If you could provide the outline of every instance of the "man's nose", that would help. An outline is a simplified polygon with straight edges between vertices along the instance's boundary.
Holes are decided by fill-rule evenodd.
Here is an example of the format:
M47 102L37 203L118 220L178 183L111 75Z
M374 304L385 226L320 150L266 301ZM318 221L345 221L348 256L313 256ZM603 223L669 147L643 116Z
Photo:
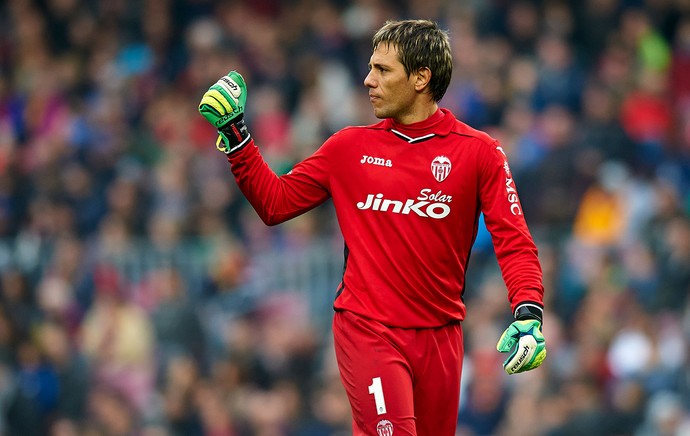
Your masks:
M375 81L372 76L372 72L370 71L365 78L363 82L366 87L371 88L375 87Z

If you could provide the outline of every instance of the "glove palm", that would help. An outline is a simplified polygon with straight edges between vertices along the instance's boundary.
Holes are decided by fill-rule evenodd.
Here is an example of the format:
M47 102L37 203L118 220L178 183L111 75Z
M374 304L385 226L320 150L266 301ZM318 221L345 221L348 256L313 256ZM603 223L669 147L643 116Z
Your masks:
M514 374L531 370L540 366L546 357L545 339L541 331L541 321L534 319L515 320L503 333L497 344L497 351L504 353L512 352L503 364L504 370L509 374Z

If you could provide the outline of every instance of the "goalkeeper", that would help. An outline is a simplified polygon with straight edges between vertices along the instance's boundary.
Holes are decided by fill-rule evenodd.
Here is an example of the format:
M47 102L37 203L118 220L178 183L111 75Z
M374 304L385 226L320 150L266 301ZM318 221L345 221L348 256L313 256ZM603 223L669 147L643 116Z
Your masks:
M509 375L537 368L547 356L542 332L543 302L542 274L535 245L526 224L506 155L494 138L459 121L450 111L438 106L450 82L453 64L448 34L429 20L388 21L373 37L369 71L364 81L375 116L381 120L375 125L344 128L330 137L314 154L298 164L287 174L278 177L266 164L243 119L248 89L242 76L234 71L219 79L202 97L198 111L219 130L217 146L226 155L237 184L266 225L281 223L306 212L332 198L345 245L343 278L335 293L333 327L335 350L341 378L351 404L354 435L414 435L453 436L456 430L462 364L465 275L480 216L483 212L508 292L508 299L514 319L498 341L498 351L508 354L503 367Z

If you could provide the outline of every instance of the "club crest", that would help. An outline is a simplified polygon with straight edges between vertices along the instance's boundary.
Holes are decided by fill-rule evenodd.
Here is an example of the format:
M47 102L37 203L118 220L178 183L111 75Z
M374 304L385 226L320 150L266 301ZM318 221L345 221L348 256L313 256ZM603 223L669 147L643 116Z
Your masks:
M391 422L387 420L382 420L378 422L377 426L377 430L378 436L392 436L393 434L393 426Z
M438 156L433 159L431 166L431 170L433 175L438 182L441 182L446 179L449 174L451 170L451 163L449 159L445 156Z

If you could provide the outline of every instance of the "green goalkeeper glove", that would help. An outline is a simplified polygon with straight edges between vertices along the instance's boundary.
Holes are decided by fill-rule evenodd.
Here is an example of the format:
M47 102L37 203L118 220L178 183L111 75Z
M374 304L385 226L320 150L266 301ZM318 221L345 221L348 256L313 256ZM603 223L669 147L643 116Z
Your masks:
M503 366L506 373L510 375L531 370L540 366L546 357L546 348L545 339L542 333L541 308L530 304L528 305L523 305L516 310L516 319L503 333L497 344L497 351L504 353L511 353L508 358L504 361ZM530 305L530 310L525 307ZM537 308L539 313L535 313Z
M203 96L198 109L201 115L217 129L219 134L216 146L220 151L229 154L239 150L249 142L250 135L244 121L244 112L247 95L246 84L241 74L235 71L230 71L227 75L220 78Z

